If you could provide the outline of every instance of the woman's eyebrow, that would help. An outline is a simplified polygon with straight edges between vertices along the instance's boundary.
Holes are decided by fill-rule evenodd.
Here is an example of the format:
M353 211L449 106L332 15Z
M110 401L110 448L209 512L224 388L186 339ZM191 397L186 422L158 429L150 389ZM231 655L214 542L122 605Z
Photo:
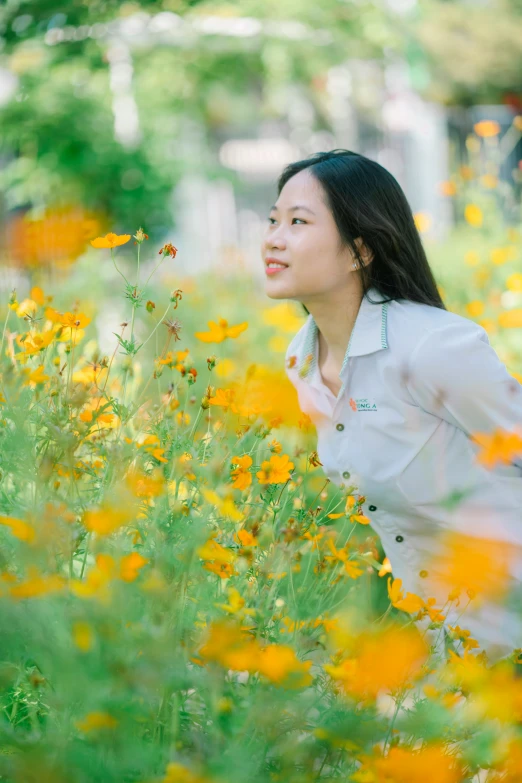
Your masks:
M287 212L291 212L299 210L303 210L315 215L315 214L312 210L307 207L303 205L296 205L289 208ZM270 209L270 211L278 211L278 210L277 206L273 205Z

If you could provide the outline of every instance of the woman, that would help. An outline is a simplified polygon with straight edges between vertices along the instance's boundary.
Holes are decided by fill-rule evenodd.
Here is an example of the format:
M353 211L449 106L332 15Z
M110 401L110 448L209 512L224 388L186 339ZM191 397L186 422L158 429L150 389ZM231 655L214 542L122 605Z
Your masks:
M317 429L319 458L328 477L342 488L351 488L363 498L363 507L391 562L394 578L402 578L403 590L446 603L451 556L464 562L474 550L484 563L484 590L470 601L465 592L447 608L446 625L461 624L494 662L522 646L522 602L517 612L522 576L522 443L514 437L509 462L487 466L477 459L485 441L496 429L522 437L522 386L511 376L490 345L486 331L480 325L445 309L406 198L395 178L375 161L348 150L334 150L288 165L278 181L278 200L271 210L262 249L266 270L266 293L270 298L299 300L309 317L288 346L285 365L288 376L295 386L302 411L308 413ZM449 532L463 549L448 549Z

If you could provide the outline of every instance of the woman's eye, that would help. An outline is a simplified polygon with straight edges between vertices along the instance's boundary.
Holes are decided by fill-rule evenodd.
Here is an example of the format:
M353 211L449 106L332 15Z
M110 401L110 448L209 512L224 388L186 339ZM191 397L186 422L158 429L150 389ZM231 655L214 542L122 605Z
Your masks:
M306 221L303 220L298 218L293 218L292 221L297 220L305 224L306 224ZM270 217L268 219L270 225L272 225L274 224L270 221L275 221L275 219Z

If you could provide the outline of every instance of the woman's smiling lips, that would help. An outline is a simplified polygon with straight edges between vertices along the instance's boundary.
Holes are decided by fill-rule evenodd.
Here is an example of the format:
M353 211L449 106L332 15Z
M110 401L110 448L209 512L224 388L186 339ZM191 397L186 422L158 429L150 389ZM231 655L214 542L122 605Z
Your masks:
M265 259L265 266L266 266L265 270L267 275L271 275L282 271L287 268L288 265L274 258L269 257ZM276 266L268 266L273 263L278 265Z

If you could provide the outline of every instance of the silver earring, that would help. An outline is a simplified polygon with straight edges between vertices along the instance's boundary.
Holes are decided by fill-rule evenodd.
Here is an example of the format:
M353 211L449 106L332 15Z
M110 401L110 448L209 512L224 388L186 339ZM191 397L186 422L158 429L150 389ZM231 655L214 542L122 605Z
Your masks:
M354 269L357 269L357 264L355 260L354 259L353 264Z

